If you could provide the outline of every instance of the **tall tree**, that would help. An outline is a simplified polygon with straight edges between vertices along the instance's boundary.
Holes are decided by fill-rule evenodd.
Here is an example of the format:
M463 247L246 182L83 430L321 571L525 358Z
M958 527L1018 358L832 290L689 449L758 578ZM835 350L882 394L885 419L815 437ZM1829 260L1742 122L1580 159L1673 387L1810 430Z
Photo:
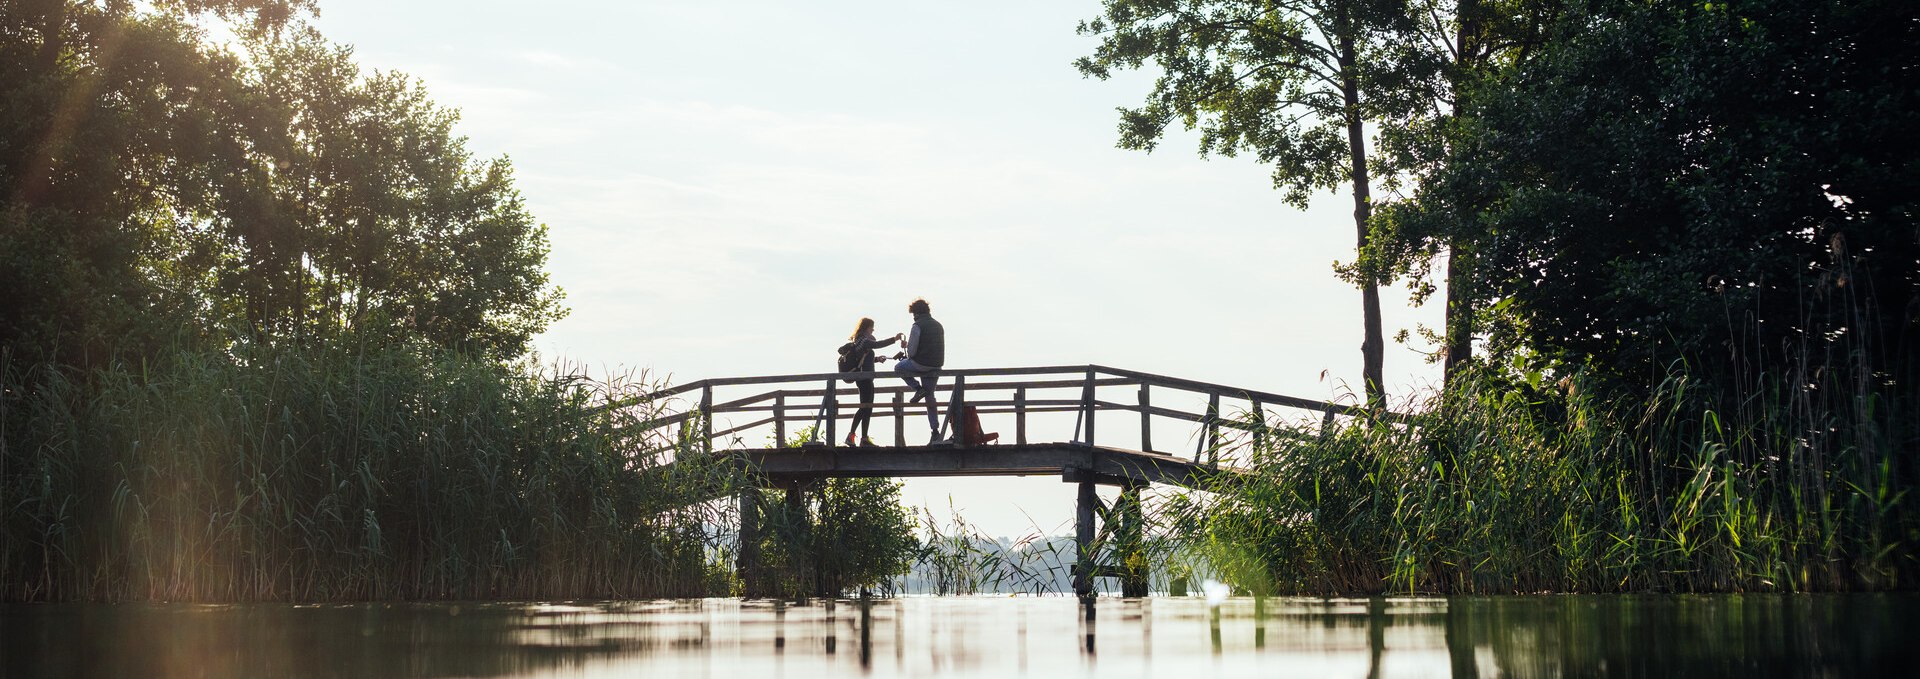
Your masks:
M1471 301L1492 313L1480 323L1499 358L1534 361L1534 367L1593 368L1620 378L1622 388L1646 388L1645 376L1683 359L1694 376L1725 386L1790 370L1864 371L1875 381L1911 384L1920 332L1920 241L1915 228L1920 84L1920 9L1896 0L1736 0L1699 6L1600 1L1564 17L1530 58L1516 61L1476 90L1440 169L1397 217L1406 243L1438 233L1467 240L1478 258Z
M1393 189L1410 188L1430 204L1441 197L1429 190L1434 177L1447 169L1454 148L1474 129L1472 97L1539 47L1544 31L1561 12L1562 0L1410 0L1406 31L1393 58L1402 64L1396 72L1408 77L1395 88L1409 104L1389 110L1395 116L1382 124L1380 151L1399 174L1389 177ZM1428 210L1424 220L1403 220L1400 209L1407 199L1378 201L1369 245L1344 273L1390 282L1405 275L1414 281L1414 303L1424 304L1437 292L1443 293L1444 321L1441 333L1422 332L1439 347L1446 379L1451 382L1471 360L1477 324L1473 291L1477 216L1489 206L1491 198L1483 195L1449 194L1448 210ZM1433 285L1432 264L1445 255L1444 292Z
M178 0L149 4L31 0L0 4L0 291L0 340L15 353L81 366L178 341L376 341L508 356L521 354L532 336L564 312L544 272L545 230L526 212L505 159L475 160L452 130L458 115L431 102L419 84L397 73L363 73L346 50L329 45L299 19L300 0ZM207 44L204 24L222 20L241 39L229 48Z
M1351 187L1357 250L1366 251L1370 235L1375 171L1368 153L1367 123L1390 117L1390 108L1405 105L1405 99L1391 89L1405 78L1388 54L1396 48L1392 37L1408 31L1405 0L1106 0L1103 16L1080 24L1080 32L1101 39L1093 55L1075 61L1083 75L1105 79L1116 69L1160 68L1161 74L1142 107L1121 109L1120 147L1151 151L1174 120L1201 132L1200 153L1230 156L1246 151L1273 167L1273 180L1290 204L1304 208L1314 191ZM1377 277L1360 275L1364 336L1362 347L1364 391L1370 406L1384 405L1384 339Z

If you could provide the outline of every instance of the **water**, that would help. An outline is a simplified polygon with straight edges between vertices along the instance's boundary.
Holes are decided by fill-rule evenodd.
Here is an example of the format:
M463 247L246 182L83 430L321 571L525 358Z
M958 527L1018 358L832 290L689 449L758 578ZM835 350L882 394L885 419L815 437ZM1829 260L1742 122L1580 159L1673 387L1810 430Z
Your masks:
M775 678L837 676L1035 676L1166 677L1171 672L1198 672L1175 679L1245 676L1872 676L1911 674L1920 655L1912 636L1920 617L1920 596L1908 595L1768 596L1563 596L1431 599L1231 599L1215 610L1198 598L1102 599L1089 609L1070 598L922 598L794 604L724 599L576 604L173 605L169 604L0 605L0 677L274 677L537 677L666 676Z

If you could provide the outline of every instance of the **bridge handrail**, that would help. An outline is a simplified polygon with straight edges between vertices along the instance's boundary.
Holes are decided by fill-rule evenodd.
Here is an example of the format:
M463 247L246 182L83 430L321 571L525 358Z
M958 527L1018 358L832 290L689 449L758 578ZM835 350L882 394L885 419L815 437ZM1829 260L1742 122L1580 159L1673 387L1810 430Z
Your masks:
M939 370L940 377L990 377L1098 373L1131 379L1143 383L1287 407L1361 417L1370 413L1365 407L1302 398L1199 381L1093 364L1081 365L998 368L964 368ZM610 409L667 398L711 387L813 382L843 379L850 380L896 378L898 373L890 371L791 374L787 375L709 378L670 387L605 406ZM1017 388L1018 383L976 384L980 387Z
M941 390L951 392L949 400L980 407L979 413L1016 413L1018 443L1025 443L1025 414L1048 412L1079 412L1074 439L1090 444L1094 441L1093 413L1104 411L1130 411L1140 413L1142 441L1150 436L1149 418L1162 417L1199 423L1203 429L1194 455L1197 461L1204 452L1218 461L1221 428L1250 432L1256 439L1275 432L1265 423L1266 405L1324 413L1322 428L1331 427L1336 415L1405 423L1406 415L1361 407L1093 364L1061 366L941 369ZM775 437L784 439L785 422L826 419L827 437L834 437L835 424L852 406L842 409L838 397L858 393L840 380L885 379L899 376L893 370L855 373L816 373L703 379L606 404L601 411L644 404L699 391L699 405L682 412L654 416L624 428L630 431L648 431L675 424L698 426L693 435L709 451L715 439L772 423ZM1153 406L1147 396L1151 385L1209 397L1204 414ZM719 403L713 402L715 387L822 383L827 386L808 389L777 389ZM892 384L878 387L875 392L894 394L894 401L871 403L876 413L892 412L896 420L913 405L900 401L908 387ZM1140 385L1138 405L1098 399L1095 388ZM772 415L714 432L714 414L768 412ZM1026 399L1026 390L1081 388L1083 392L1075 399ZM1073 380L967 382L968 377L1016 377L1072 374ZM1223 414L1222 399L1246 400L1251 421L1241 422ZM985 391L1016 391L1013 400L972 399L966 396ZM665 452L670 446L650 452Z

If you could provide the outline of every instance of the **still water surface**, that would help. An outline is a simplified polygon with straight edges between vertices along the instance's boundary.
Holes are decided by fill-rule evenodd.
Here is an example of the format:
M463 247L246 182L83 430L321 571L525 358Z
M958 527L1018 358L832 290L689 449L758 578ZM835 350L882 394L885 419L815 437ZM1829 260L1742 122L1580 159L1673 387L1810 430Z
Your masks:
M1569 596L1427 599L1231 599L1214 609L1198 598L1102 599L1089 608L1070 598L931 598L793 603L723 599L573 604L476 604L258 605L82 604L0 606L0 677L261 677L284 676L403 677L687 676L691 677L956 676L1234 677L1239 676L1900 676L1920 668L1920 595L1848 595L1844 596Z

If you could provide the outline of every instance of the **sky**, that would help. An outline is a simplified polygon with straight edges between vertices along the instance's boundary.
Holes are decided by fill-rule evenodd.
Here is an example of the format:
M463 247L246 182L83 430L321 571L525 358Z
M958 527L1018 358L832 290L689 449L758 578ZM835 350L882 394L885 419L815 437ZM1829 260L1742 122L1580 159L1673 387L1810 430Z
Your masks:
M1324 193L1304 212L1284 204L1266 168L1244 158L1200 158L1195 134L1175 129L1153 154L1117 149L1117 107L1138 105L1151 87L1153 73L1126 73L1106 82L1084 78L1070 65L1097 45L1074 29L1101 10L1097 0L985 0L973 3L692 1L322 0L318 27L335 42L353 45L362 66L417 76L438 102L463 112L459 131L479 157L510 156L530 212L549 227L551 281L565 290L571 314L535 340L545 360L676 383L711 377L831 372L832 355L862 315L876 319L882 337L908 329L907 302L924 296L947 329L949 367L1099 364L1317 399L1352 399L1360 377L1360 292L1333 276L1332 264L1354 257L1350 193ZM1072 515L1072 489L1053 478L909 480L904 495L910 504L959 509L968 521L995 536L1053 531ZM1440 373L1417 341L1386 348L1386 383L1396 402L1438 382ZM1441 321L1438 304L1412 308L1398 288L1383 292L1386 335Z

